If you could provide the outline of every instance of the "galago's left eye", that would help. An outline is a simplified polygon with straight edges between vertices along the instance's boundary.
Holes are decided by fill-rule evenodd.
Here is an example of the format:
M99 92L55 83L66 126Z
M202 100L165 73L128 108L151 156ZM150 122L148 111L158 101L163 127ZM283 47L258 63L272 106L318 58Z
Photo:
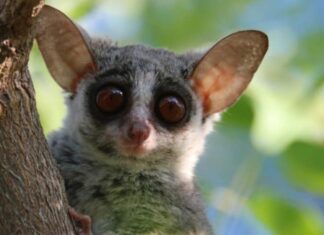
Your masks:
M159 99L156 109L157 115L163 122L170 124L174 124L178 123L184 119L186 111L186 107L184 101L179 97L175 95L169 95L163 97Z

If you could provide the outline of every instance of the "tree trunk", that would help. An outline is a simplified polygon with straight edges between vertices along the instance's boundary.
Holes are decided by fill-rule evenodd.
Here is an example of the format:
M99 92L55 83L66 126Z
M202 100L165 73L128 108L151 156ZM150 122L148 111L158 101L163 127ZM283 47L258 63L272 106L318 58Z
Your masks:
M27 67L28 58L32 44L34 35L33 24L39 11L44 4L43 0L0 0L0 234L75 234L67 213L67 202L63 186L63 181L50 154L39 120L35 104L34 91Z

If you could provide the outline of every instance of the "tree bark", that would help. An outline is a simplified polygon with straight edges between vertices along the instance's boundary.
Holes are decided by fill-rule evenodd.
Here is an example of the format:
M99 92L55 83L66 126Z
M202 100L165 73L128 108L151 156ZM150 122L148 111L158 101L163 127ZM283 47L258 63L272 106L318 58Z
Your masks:
M33 24L39 11L44 4L43 0L0 0L0 234L75 234L74 230L67 213L68 206L63 185L63 181L50 154L40 123L35 104L34 90L27 67L28 58L32 44L34 35Z

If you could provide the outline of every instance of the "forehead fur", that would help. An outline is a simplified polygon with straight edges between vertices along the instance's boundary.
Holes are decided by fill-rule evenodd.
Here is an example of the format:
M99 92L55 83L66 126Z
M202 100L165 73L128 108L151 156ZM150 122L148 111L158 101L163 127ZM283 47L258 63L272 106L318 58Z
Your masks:
M92 39L90 43L90 47L94 55L99 71L102 72L114 68L120 68L121 70L128 71L132 73L138 72L139 68L143 73L152 72L158 74L163 77L184 77L190 73L194 63L198 61L201 55L196 54L178 55L173 52L163 49L156 49L141 45L132 45L121 47L119 47L107 42L105 39Z

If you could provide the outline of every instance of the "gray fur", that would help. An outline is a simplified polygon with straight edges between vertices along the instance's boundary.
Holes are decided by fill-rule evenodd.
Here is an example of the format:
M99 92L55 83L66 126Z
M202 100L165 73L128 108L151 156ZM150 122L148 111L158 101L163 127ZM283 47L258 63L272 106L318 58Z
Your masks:
M88 42L98 68L96 74L89 75L80 82L76 94L70 95L67 99L68 112L63 128L49 136L49 145L63 175L70 204L79 212L89 215L93 222L93 233L99 235L126 234L179 234L206 235L213 233L205 215L201 198L194 181L194 167L203 149L205 137L212 129L213 117L203 119L202 108L198 98L185 78L192 70L193 66L201 56L196 54L178 55L166 50L154 49L140 45L120 47L113 45L102 39L94 39ZM88 102L89 94L89 88L105 80L105 73L113 68L127 72L127 80L132 86L131 98L132 102L126 112L117 119L106 121L96 120L91 113ZM157 121L152 108L155 92L163 86L178 92L183 92L190 107L190 112L186 122L182 125L171 130L165 127ZM152 125L152 132L149 137L147 147L148 151L142 156L129 156L118 147L118 141L125 132L129 121L137 118L149 120Z

